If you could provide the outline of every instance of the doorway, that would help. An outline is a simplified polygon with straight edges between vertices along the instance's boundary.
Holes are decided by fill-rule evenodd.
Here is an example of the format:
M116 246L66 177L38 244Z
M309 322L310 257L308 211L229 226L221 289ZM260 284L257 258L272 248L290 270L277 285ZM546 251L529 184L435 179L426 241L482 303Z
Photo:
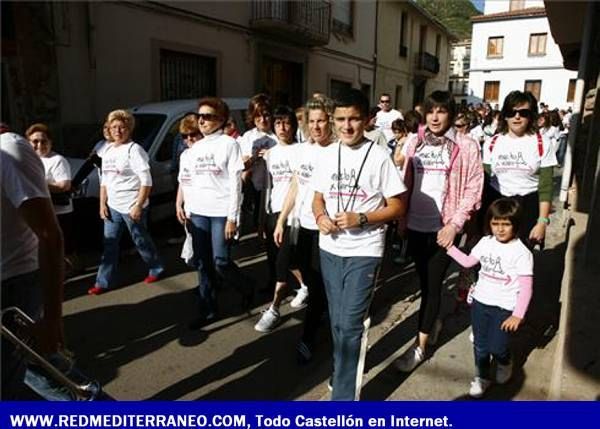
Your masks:
M303 91L303 85L304 81L303 74L303 64L294 62L287 61L265 55L262 59L262 64L260 72L259 92L263 92L270 95L274 105L287 105L293 108L301 106L304 102Z

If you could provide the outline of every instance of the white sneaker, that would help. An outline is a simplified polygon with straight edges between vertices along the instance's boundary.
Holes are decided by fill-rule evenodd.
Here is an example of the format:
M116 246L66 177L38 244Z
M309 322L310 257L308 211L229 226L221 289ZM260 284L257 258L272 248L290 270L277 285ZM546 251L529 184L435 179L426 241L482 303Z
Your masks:
M412 346L399 358L395 362L395 366L399 371L404 372L409 372L415 369L418 365L424 361L425 357L424 353L419 346Z
M436 320L432 329L428 337L427 342L428 345L436 345L443 326L442 322L440 319L436 319Z
M308 289L306 286L301 286L298 290L296 295L289 304L293 308L300 308L306 306L307 304L309 294Z
M512 361L507 365L505 365L497 364L496 377L496 382L499 384L503 384L509 381L512 375L513 366Z
M266 333L271 332L277 325L280 319L280 312L272 307L269 307L269 309L263 311L261 317L254 327L255 330L259 332Z
M491 384L491 381L477 377L475 377L470 386L469 395L474 398L481 398L484 394Z
M474 334L472 330L469 335L469 339L471 343L474 343Z

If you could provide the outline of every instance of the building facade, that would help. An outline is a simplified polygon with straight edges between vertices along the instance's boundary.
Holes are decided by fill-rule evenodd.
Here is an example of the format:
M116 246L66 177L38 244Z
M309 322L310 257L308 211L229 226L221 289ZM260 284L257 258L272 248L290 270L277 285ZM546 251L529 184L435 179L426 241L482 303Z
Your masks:
M377 48L376 53L377 63L375 92L377 96L384 92L390 94L394 107L403 111L411 110L416 103L423 101L426 95L435 90L447 90L449 77L450 43L456 39L440 22L413 1L377 1L378 8L377 17Z
M472 18L473 24L469 84L469 92L476 100L500 105L507 94L514 90L530 90L540 102L544 102L552 108L568 108L573 102L576 72L564 69L561 53L551 34L543 0L504 0L502 1L486 1L484 14Z
M475 101L469 92L469 77L471 50L471 39L466 39L451 44L450 69L449 84L448 88L453 95L457 103L465 104Z
M251 0L186 2L175 1L67 2L2 2L2 57L3 119L10 122L15 130L22 132L32 122L42 121L50 124L58 147L81 144L99 125L109 111L153 101L193 98L209 95L225 97L249 97L258 92L268 92L277 104L301 105L315 90L332 96L347 87L360 88L371 97L375 82L374 52L376 36L375 27L377 3L346 0L324 1Z

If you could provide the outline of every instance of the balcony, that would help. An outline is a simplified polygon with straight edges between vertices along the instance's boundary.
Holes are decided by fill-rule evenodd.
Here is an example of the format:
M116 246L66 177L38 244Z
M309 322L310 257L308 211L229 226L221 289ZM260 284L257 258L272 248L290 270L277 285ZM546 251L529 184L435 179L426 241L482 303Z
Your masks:
M416 54L415 69L415 74L420 76L429 78L434 77L439 73L440 66L439 59L435 56L425 52L421 52Z
M250 23L251 28L276 37L307 46L317 46L324 45L329 42L331 15L330 1L318 0L295 1L291 0L252 0L252 17Z

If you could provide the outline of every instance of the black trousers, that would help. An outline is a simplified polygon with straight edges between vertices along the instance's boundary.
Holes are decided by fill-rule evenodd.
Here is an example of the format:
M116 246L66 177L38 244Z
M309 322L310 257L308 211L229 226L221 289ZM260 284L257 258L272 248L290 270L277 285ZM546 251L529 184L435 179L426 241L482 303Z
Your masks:
M312 346L316 337L316 333L321 323L322 317L327 309L327 299L323 279L321 273L319 247L319 231L306 229L301 227L298 234L298 239L296 251L298 258L298 265L304 281L307 285L309 292L308 305L306 311L302 341Z
M418 316L418 323L419 331L428 335L431 331L435 321L439 314L441 302L442 286L447 270L451 262L451 258L447 255L446 250L437 244L437 232L421 232L408 230L408 246L410 254L415 262L416 268L420 283L421 295L421 303ZM455 243L459 240L458 236Z

